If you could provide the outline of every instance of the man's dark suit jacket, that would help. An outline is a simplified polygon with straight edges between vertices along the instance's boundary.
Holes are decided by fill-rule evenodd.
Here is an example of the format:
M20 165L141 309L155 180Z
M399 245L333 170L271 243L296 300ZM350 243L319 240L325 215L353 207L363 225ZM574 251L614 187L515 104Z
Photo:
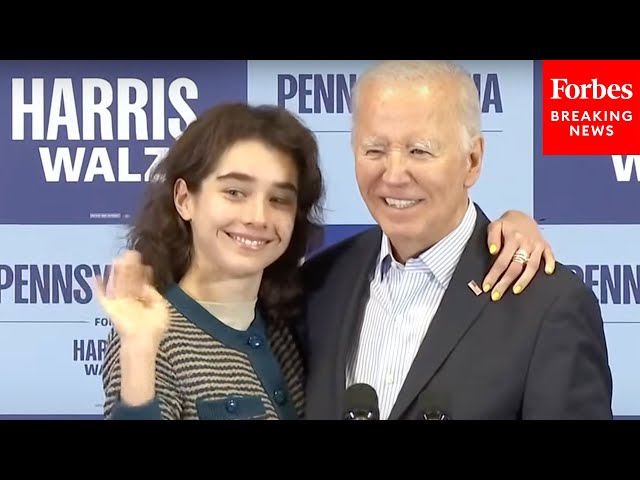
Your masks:
M554 274L548 275L540 271L522 293L515 295L510 290L494 303L487 292L477 296L467 285L472 279L480 286L493 261L487 246L487 228L490 221L476 205L478 216L475 227L437 312L420 347L390 415L390 419L422 419L417 399L424 390L448 404L437 406L453 419L611 419L612 382L602 319L598 302L593 293L569 269L558 263ZM369 290L369 284L380 248L381 230L377 226L331 247L306 261L302 270L306 289L305 318L300 325L300 334L307 363L307 419L342 419L345 396L345 371L348 352L358 337Z

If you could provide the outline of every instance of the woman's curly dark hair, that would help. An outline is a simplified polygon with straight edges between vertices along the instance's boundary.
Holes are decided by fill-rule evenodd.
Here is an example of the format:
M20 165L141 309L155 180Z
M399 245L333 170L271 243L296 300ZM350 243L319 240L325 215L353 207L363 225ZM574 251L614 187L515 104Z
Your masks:
M127 236L127 247L140 252L143 261L153 269L155 287L161 292L170 284L179 282L190 266L192 243L191 225L181 218L174 205L174 185L179 178L183 179L191 192L198 192L203 181L216 166L221 156L235 143L244 140L258 140L290 156L294 161L297 169L298 185L297 211L290 244L282 256L265 269L258 296L258 304L270 321L288 320L298 315L296 300L301 293L301 284L298 278L298 268L302 258L322 242L322 230L321 203L324 198L324 185L319 163L319 150L315 135L296 116L283 108L269 105L254 106L241 103L224 103L211 108L190 124L169 150L166 156L154 169L144 201Z

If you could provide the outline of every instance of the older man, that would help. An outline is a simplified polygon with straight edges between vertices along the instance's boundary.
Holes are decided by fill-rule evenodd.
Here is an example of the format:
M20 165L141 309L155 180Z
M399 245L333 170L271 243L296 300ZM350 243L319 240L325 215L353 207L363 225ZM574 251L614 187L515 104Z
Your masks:
M369 384L377 392L380 419L419 419L429 415L457 419L611 419L612 382L602 321L597 299L573 273L559 263L554 275L536 275L524 292L516 283L512 292L496 290L487 295L478 288L494 260L487 248L487 229L490 222L480 208L470 200L469 190L480 176L484 150L480 111L475 83L463 69L449 62L382 62L360 76L354 92L352 139L358 188L378 226L336 245L308 261L304 267L307 312L302 334L308 363L307 396L307 417L311 419L343 419L346 391L352 384ZM513 266L521 269L532 252L522 247L513 258Z

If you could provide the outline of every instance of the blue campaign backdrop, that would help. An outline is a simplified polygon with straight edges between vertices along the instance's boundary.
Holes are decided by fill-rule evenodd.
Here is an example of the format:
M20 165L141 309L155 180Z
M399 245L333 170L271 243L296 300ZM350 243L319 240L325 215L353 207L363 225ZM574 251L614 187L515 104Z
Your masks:
M315 131L320 143L322 167L327 179L326 244L334 243L373 224L356 186L350 145L350 88L369 61L153 61L0 61L0 98L4 114L0 116L0 390L0 417L27 418L101 418L102 408L101 362L109 325L93 294L93 277L105 271L121 246L124 230L120 225L134 212L150 167L195 116L213 104L228 100L279 104L296 113ZM640 340L640 259L635 239L640 238L639 200L640 155L613 155L609 157L544 157L541 153L539 61L460 61L472 72L479 90L487 147L482 177L471 193L491 218L510 208L526 211L537 219L559 258L579 275L600 298L614 378L614 415L621 417L640 416L640 386L634 368L640 361L637 345Z

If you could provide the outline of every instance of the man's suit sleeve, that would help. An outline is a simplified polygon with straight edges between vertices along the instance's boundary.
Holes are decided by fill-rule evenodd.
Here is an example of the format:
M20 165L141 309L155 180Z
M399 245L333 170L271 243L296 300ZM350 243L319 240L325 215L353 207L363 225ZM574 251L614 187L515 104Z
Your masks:
M523 402L522 419L611 419L612 382L603 322L597 298L588 288L572 288L569 294L561 295L548 310L541 324L529 369Z

